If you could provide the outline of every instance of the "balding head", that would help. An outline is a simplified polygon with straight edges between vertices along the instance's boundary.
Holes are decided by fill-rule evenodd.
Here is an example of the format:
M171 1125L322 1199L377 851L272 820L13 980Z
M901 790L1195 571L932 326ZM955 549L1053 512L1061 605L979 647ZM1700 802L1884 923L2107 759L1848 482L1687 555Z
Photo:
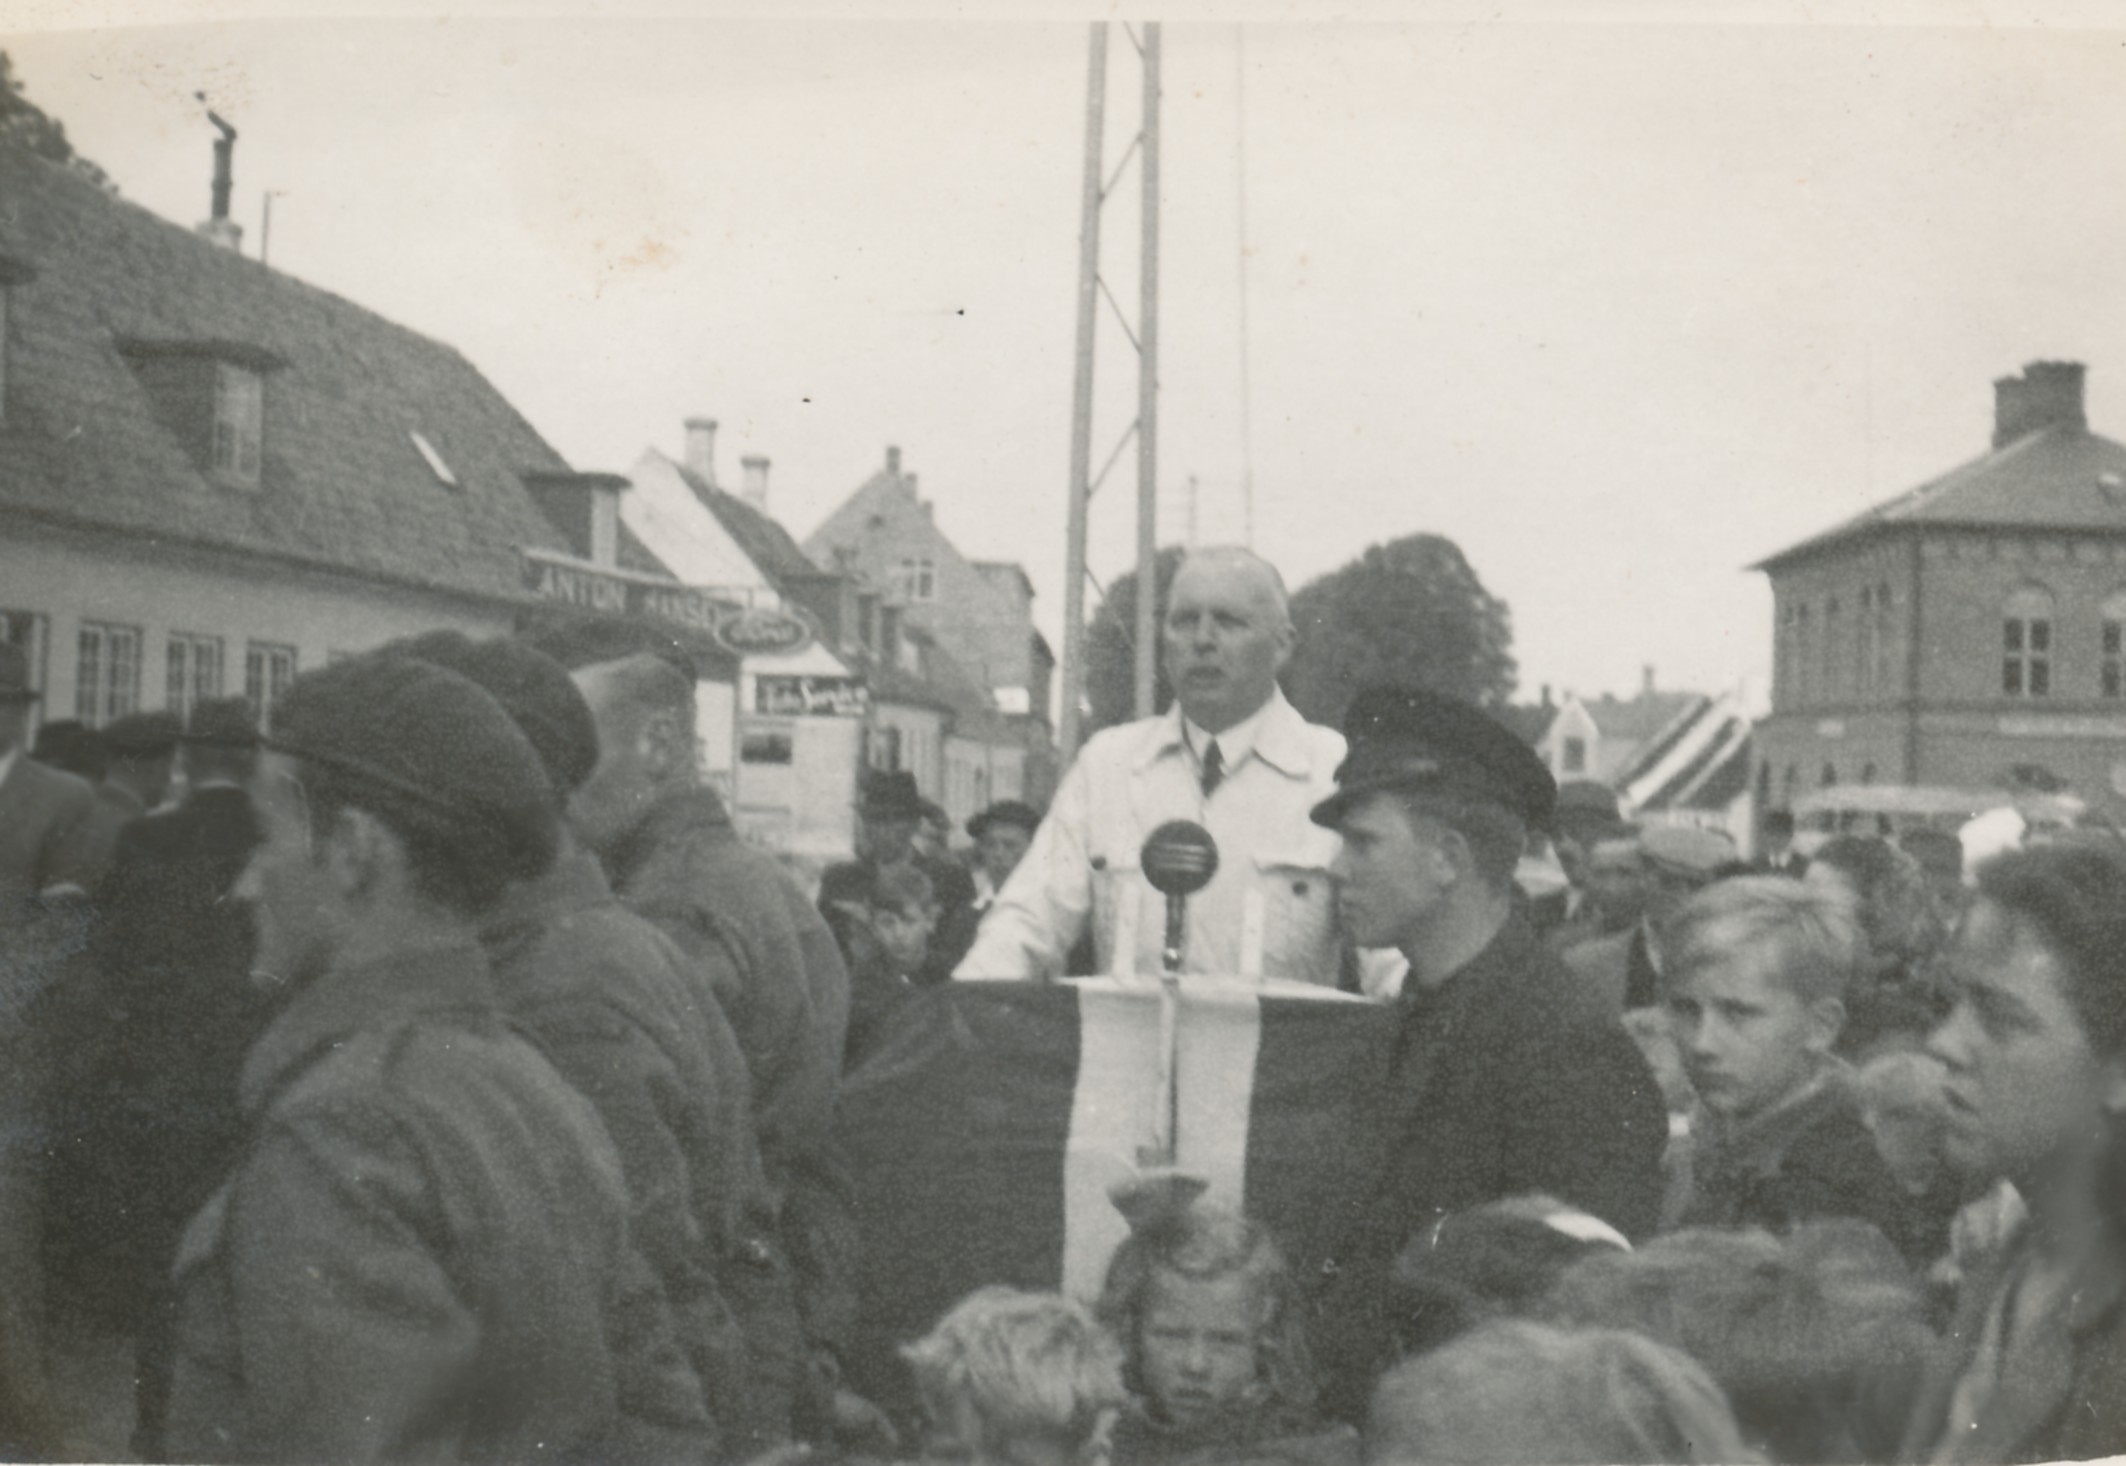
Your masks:
M1245 548L1229 546L1192 550L1177 568L1169 593L1162 639L1166 671L1187 718L1214 735L1252 715L1274 695L1277 676L1289 658L1295 639L1282 577L1270 563Z
M658 806L696 785L694 686L687 676L670 662L656 655L641 654L579 666L569 674L589 707L597 727L598 764L569 800L570 821L581 840L602 853L634 833Z

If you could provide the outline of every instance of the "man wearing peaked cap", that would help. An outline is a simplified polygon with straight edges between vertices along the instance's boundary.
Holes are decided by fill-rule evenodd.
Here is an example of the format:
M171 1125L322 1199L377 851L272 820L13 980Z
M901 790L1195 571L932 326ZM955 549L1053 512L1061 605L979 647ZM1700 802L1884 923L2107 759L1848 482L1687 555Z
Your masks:
M555 792L533 749L497 701L464 677L420 661L364 656L300 677L279 706L253 790L264 835L237 888L259 909L258 967L287 988L285 1004L246 1057L239 1085L246 1136L234 1171L191 1223L176 1264L171 1378L160 1439L141 1442L151 1460L697 1459L707 1454L709 1424L655 1281L629 1240L627 1195L619 1160L595 1110L503 1016L477 935L508 882L541 876L556 853Z
M1739 868L1737 846L1723 833L1681 826L1653 826L1640 833L1637 843L1647 882L1644 909L1638 922L1628 929L1582 944L1564 955L1567 965L1584 986L1600 993L1607 1007L1620 1013L1656 1004L1661 967L1660 934L1663 927L1692 894Z
M1339 1320L1329 1395L1336 1409L1356 1416L1389 1337L1384 1304L1389 1267L1404 1245L1446 1214L1531 1191L1554 1195L1633 1235L1646 1235L1658 1217L1667 1116L1653 1077L1622 1025L1590 1002L1540 940L1517 905L1512 878L1529 833L1550 823L1557 789L1546 767L1514 734L1469 704L1416 688L1374 688L1358 695L1345 721L1350 748L1332 796L1314 807L1313 818L1343 836L1334 868L1343 920L1354 944L1400 948L1410 967L1398 1004L1400 1033L1386 1082L1386 1131L1377 1192L1338 1250L1324 1315Z

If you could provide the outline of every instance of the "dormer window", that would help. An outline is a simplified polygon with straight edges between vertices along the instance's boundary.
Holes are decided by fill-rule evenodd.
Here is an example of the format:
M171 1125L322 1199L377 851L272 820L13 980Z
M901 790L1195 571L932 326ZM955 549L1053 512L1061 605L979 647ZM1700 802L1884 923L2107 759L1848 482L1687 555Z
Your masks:
M258 371L222 362L216 364L212 450L212 465L216 472L251 486L258 482L263 423L263 381Z
M266 375L287 365L280 357L250 344L227 340L123 338L118 342L166 429L182 444L202 471L225 485L255 489L262 481Z

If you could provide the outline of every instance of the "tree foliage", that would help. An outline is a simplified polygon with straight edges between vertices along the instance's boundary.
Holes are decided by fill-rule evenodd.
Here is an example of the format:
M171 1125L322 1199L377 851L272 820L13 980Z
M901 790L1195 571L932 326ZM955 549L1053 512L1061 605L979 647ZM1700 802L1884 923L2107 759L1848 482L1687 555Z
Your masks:
M25 149L54 163L62 164L108 191L116 193L115 185L98 165L75 152L61 122L50 116L28 100L23 83L14 73L10 57L0 49L0 145Z
M1087 627L1085 642L1085 692L1090 711L1085 724L1086 735L1134 719L1134 662L1137 574L1133 569L1114 580ZM1163 620L1172 579L1185 551L1171 546L1159 551L1155 566L1156 618ZM1157 709L1162 712L1172 704L1173 694L1162 665L1156 677L1155 694Z
M1291 600L1300 643L1283 680L1288 697L1309 720L1338 725L1351 698L1362 688L1377 683L1416 684L1490 708L1502 706L1512 694L1515 680L1510 611L1506 603L1488 592L1453 541L1433 534L1416 534L1367 548L1357 559L1303 587Z

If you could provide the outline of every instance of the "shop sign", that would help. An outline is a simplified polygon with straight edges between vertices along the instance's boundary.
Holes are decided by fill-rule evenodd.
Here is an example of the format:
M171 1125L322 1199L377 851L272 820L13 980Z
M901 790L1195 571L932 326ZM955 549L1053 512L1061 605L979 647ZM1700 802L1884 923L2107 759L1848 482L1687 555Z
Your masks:
M850 677L772 674L756 676L756 712L765 715L788 716L825 716L859 718L865 715L869 707L867 690L859 680Z
M804 649L814 641L814 632L809 619L796 612L759 607L733 608L727 611L714 630L715 637L725 648L740 656L787 655Z

